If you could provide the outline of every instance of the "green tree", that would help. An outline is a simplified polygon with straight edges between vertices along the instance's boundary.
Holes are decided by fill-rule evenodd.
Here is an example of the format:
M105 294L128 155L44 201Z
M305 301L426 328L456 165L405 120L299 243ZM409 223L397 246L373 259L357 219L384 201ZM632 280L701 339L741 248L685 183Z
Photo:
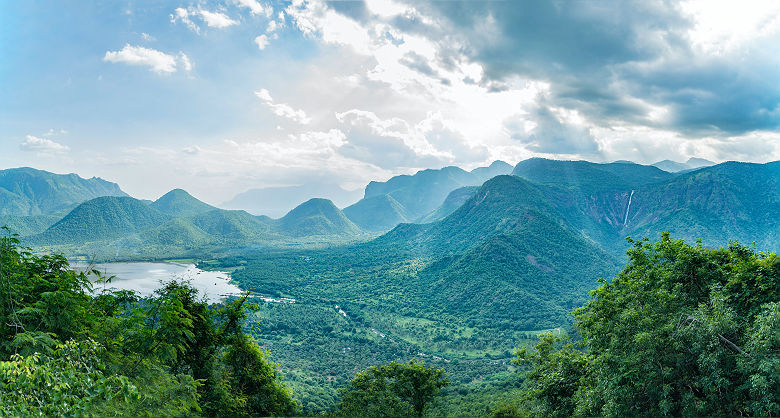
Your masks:
M346 389L342 390L342 398L339 404L339 415L349 416L422 416L430 402L449 381L445 376L444 370L433 367L426 367L423 363L412 360L407 363L393 362L378 366L371 367L365 371L357 374Z
M530 409L544 415L630 416L641 415L780 415L780 359L780 323L777 319L780 296L780 259L774 254L763 254L735 243L724 249L709 249L672 240L667 233L659 242L636 241L628 252L630 262L611 283L604 282L587 305L575 311L576 327L583 337L582 346L584 353L567 346L553 353L550 337L543 337L534 355L520 354L533 363L534 368L528 375L528 397L542 409Z

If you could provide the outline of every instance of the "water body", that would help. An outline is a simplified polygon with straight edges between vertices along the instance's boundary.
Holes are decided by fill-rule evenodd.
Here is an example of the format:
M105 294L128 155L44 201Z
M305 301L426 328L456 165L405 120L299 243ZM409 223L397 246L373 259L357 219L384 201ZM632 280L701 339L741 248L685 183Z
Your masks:
M191 264L147 262L128 262L124 263L106 263L96 264L92 267L106 276L116 276L105 287L120 290L133 290L144 296L148 296L161 287L163 283L174 279L180 281L187 281L211 302L218 302L228 296L240 294L241 290L236 286L229 283L229 273L218 271L204 271ZM104 285L96 285L96 290L100 290ZM75 267L85 268L84 264Z

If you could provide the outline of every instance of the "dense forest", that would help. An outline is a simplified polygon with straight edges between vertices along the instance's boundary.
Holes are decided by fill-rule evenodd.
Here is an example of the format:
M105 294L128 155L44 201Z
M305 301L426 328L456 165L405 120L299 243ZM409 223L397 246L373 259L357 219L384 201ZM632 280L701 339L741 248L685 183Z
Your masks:
M207 305L187 283L170 282L146 299L127 291L93 290L93 282L111 280L94 272L76 271L59 255L35 255L7 235L0 240L1 320L0 407L6 415L89 415L254 416L326 413L337 416L382 416L465 415L525 416L726 415L777 416L780 408L780 258L735 243L723 249L709 249L664 236L659 242L632 241L628 263L614 279L602 282L585 306L575 310L573 327L566 331L505 334L519 349L514 353L493 353L487 348L495 337L483 334L480 349L453 343L469 329L450 329L410 317L407 329L378 330L369 325L359 303L329 307L325 293L318 303L256 304L248 294L220 304ZM278 372L295 370L295 359L307 358L331 376L319 382L316 377ZM308 354L288 357L292 364L272 364L264 347L281 347L278 341ZM417 351L416 339L441 341L439 355ZM475 367L493 381L473 381ZM293 319L282 307L302 309ZM376 357L376 344L385 344L383 357ZM321 385L319 393L297 393L289 388L311 391ZM322 339L302 329L318 328ZM302 405L296 399L303 395L310 404ZM339 353L328 353L342 343Z

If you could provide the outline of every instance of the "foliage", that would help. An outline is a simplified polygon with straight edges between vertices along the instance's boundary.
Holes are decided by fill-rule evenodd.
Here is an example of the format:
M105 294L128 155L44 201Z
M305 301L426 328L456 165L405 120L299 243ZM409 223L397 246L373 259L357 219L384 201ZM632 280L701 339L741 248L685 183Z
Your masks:
M372 367L365 371L356 375L347 388L342 391L342 398L339 404L339 414L346 416L364 416L369 417L386 416L391 417L422 416L429 404L444 386L448 385L449 381L445 376L444 370L425 366L422 362L411 361L404 363L394 362Z
M576 325L584 338L582 343L587 355L568 346L558 351L551 351L554 339L543 337L534 356L520 350L520 359L532 361L535 368L528 376L532 411L540 415L597 415L614 416L637 415L780 415L780 324L777 320L780 296L780 259L774 254L762 254L738 244L715 250L671 240L667 233L659 242L635 241L629 253L629 263L611 283L603 283L586 306L576 311Z
M100 356L104 348L91 339L78 343L71 341L58 345L50 355L35 353L25 357L15 353L9 361L0 361L0 411L5 415L28 416L35 415L58 416L87 415L100 415L100 411L108 413L112 404L131 403L137 401L139 397L137 389L126 376L107 375Z
M141 298L129 291L93 293L91 273L72 270L62 255L39 256L19 247L15 237L0 237L0 353L0 358L11 359L0 364L0 414L178 416L204 414L211 416L289 415L296 413L297 405L288 388L280 382L276 365L268 361L253 339L242 331L246 316L245 296L225 305L208 305L189 284L173 281L166 284L151 297ZM96 273L96 280L107 280Z

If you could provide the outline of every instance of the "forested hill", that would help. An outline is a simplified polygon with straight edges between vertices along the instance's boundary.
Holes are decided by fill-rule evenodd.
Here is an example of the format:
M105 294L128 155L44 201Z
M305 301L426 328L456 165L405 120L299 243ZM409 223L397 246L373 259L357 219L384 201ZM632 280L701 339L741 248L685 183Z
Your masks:
M88 200L102 196L127 196L118 185L99 178L84 179L75 174L62 175L26 167L0 170L0 215L12 215L21 216L63 214L77 205Z

